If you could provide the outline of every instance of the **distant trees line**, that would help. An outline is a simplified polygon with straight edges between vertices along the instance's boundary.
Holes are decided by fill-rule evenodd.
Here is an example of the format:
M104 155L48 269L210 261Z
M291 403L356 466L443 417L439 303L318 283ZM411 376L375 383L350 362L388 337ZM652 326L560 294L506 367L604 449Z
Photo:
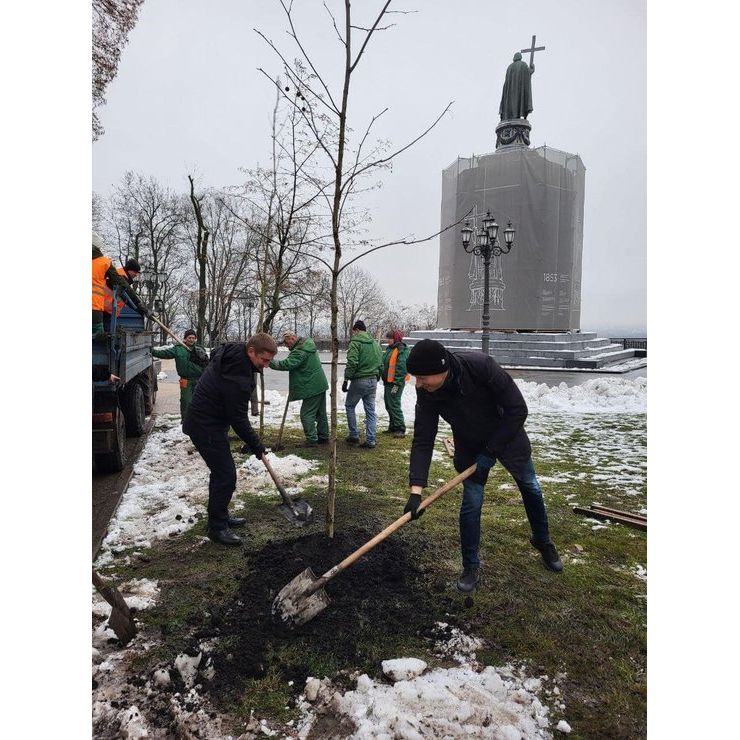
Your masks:
M189 192L176 192L152 177L128 171L107 198L93 193L93 228L104 236L108 256L121 262L133 256L145 267L137 286L142 298L157 309L165 323L180 331L192 325L198 332L199 340L213 347L225 341L244 340L249 332L268 331L279 337L286 328L330 343L330 276L312 257L313 242L303 221L295 231L296 239L271 241L262 237L267 229L279 230L256 205L259 200L279 200L262 187L267 173L255 169L240 187L199 189L194 177L189 177ZM372 274L353 264L340 274L338 283L339 335L344 342L348 341L353 323L361 317L373 333L395 327L407 333L416 329L430 329L436 326L436 307L430 304L409 304L386 294Z

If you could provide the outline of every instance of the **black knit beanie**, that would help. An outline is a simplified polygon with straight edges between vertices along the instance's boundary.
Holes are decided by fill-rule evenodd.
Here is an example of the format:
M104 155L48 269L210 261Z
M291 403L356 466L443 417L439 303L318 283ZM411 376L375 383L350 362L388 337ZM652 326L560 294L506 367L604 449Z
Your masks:
M124 269L128 271L134 271L140 274L141 270L140 264L135 258L129 258L125 264Z
M423 339L412 347L407 360L407 371L412 374L417 376L434 375L442 373L449 369L449 362L447 358L447 352L444 347L440 342L430 339Z
M353 325L352 328L353 330L366 331L366 327L365 323L361 320L357 320Z
M192 329L187 329L184 334L184 338L186 338L191 335L193 336L197 336L197 335L196 331Z

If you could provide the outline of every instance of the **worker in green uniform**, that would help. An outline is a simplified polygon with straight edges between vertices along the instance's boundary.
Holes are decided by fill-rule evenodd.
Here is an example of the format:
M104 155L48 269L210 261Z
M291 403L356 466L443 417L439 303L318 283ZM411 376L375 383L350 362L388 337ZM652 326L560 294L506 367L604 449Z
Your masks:
M384 404L389 417L389 426L386 432L397 438L403 438L406 432L405 421L401 401L407 378L406 365L409 349L403 341L403 336L399 329L392 329L386 335L388 343L383 360Z
M295 400L302 400L300 416L304 434L309 445L329 443L329 429L326 411L326 392L328 388L328 382L322 367L315 343L310 337L298 337L294 332L288 331L283 334L283 342L290 350L288 357L279 361L273 359L269 366L272 370L289 371L289 385L288 402Z
M152 348L152 355L160 359L175 359L177 372L180 377L180 402L181 418L184 423L188 407L192 398L195 387L208 361L207 355L204 349L196 344L197 333L191 328L185 332L183 340L187 348L179 344L164 348Z

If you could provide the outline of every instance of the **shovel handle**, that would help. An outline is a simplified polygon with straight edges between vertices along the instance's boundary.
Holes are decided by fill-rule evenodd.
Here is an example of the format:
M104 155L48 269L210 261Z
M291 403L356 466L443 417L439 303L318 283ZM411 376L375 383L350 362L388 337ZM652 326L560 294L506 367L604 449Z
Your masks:
M122 612L127 618L131 618L130 610L118 589L103 580L93 568L92 573L92 582L96 589L113 608Z
M190 351L192 351L192 348L187 346L184 342L175 335L171 330L155 317L151 316L152 321L159 325L165 332L177 342L184 347Z
M349 566L406 523L411 520L411 513L407 512L400 517L382 531L327 572L317 580L321 587L328 581ZM441 496L465 480L476 471L477 465L473 464L468 468L426 497L418 507L417 511L424 510Z
M279 432L277 440L275 445L275 449L279 449L281 444L285 422L286 420L288 408L290 402L288 398L286 398L286 402Z
M261 459L277 488L284 502L296 516L294 505L281 482L278 478L264 453Z

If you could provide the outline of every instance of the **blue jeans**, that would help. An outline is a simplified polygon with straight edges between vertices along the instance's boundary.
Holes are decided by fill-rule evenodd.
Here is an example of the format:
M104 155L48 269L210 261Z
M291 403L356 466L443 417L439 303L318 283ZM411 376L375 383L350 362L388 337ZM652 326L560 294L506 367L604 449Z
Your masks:
M484 485L469 478L463 483L463 498L460 511L459 522L462 559L464 568L479 567L480 522L484 493ZM514 478L520 492L535 542L543 544L550 541L547 516L541 489L537 480L531 457L522 470L520 479Z
M370 444L376 444L376 436L377 418L375 404L377 381L376 377L370 377L351 380L345 401L345 406L350 438L359 438L355 408L359 401L362 400L365 414L366 441Z

